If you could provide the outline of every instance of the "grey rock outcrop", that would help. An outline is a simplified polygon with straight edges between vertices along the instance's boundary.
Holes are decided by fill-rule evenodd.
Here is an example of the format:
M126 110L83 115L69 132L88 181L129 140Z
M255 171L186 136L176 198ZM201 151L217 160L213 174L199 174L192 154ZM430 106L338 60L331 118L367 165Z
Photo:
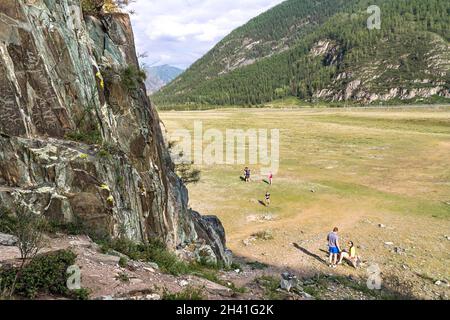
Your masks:
M295 288L299 285L299 281L297 277L296 276L289 273L284 273L281 275L280 288L289 292L291 289Z
M14 246L16 245L18 241L17 237L8 234L0 233L0 245L5 246Z
M143 81L136 73L139 68L129 16L121 13L107 14L96 17L83 15L79 0L1 0L0 8L0 205L13 211L19 206L57 221L66 222L80 219L98 232L102 232L114 237L123 236L137 242L158 238L174 250L180 245L191 244L196 248L208 246L212 260L231 262L226 250L223 228L219 222L209 223L215 219L204 218L189 209L187 189L174 172L174 167L163 138L158 115L148 99Z

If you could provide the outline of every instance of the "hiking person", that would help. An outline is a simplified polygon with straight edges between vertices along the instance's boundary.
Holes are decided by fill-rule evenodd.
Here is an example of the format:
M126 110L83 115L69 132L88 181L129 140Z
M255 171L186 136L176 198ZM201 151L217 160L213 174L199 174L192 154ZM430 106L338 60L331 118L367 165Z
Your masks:
M244 181L247 182L249 181L247 181L248 171L248 167L245 167L244 170L244 174L243 178L244 176Z
M271 200L271 196L269 192L267 191L265 195L265 202L266 206L270 206Z
M245 180L246 182L250 182L251 174L251 170L247 167L246 166L245 173Z
M357 268L360 260L356 253L356 248L354 245L353 241L349 241L348 244L349 245L349 249L341 252L339 260L338 265L342 264L342 262L344 259L350 263L354 268Z
M272 185L273 181L273 175L272 171L269 175L269 185Z
M327 237L328 244L329 250L329 266L335 268L337 264L338 256L340 252L339 242L339 238L338 234L339 230L336 226L331 233L329 233Z

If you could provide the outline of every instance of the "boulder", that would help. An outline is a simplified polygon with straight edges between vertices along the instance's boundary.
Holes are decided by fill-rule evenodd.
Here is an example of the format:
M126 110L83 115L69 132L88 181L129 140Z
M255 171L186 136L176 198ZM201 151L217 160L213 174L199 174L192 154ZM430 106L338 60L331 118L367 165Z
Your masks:
M196 251L197 261L203 263L210 265L216 265L218 261L217 257L210 245L201 245Z
M0 245L3 246L15 246L18 242L18 238L15 236L7 234L1 233L0 234Z
M287 272L286 272L281 275L281 277L280 288L289 292L294 288L297 288L298 284L299 286L299 281L297 277L294 275Z

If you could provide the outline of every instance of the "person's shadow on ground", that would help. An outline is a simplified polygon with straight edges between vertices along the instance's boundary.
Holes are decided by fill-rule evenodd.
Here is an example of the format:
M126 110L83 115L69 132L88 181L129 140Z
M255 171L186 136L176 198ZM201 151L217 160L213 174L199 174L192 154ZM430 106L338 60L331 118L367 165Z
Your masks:
M240 175L240 180L244 182L246 181L245 177L241 176Z
M260 200L258 200L259 204L265 207L267 207L266 203L264 201Z
M266 179L261 180L268 185L270 185L270 182Z
M303 253L317 260L322 263L327 264L327 262L318 255L313 253L302 247L298 244L297 243L293 243L293 246L297 249L301 251Z

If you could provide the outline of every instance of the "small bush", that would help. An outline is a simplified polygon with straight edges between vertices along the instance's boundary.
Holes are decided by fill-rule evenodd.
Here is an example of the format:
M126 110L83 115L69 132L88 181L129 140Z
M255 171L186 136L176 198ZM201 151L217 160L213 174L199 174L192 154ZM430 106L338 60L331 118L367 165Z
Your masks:
M83 288L79 289L70 291L69 296L71 299L76 300L89 300L90 293L91 293L89 289Z
M164 291L163 295L162 300L183 300L187 301L188 300L195 301L204 300L205 298L204 293L203 295L203 290L199 288L195 288L191 286L189 286L180 292L176 293L171 293L166 290Z
M81 0L81 4L83 12L88 15L93 15L98 16L102 14L102 10L107 13L119 12L134 0Z
M118 263L120 267L125 268L127 267L128 263L128 259L124 257L120 257L119 263Z
M0 281L4 288L9 288L13 285L15 277L17 276L14 293L25 298L33 299L40 293L52 294L68 296L70 292L66 285L68 277L67 268L75 263L76 255L72 251L65 250L55 252L38 256L28 264L20 271L19 268L11 267L5 267L0 270Z
M274 237L271 231L261 231L251 235L254 237L259 240L266 241L273 240L274 238Z
M83 13L89 15L96 15L100 13L103 4L103 0L81 0L81 5Z
M118 274L115 278L115 279L120 281L126 283L130 282L130 278L128 274L124 272L122 272Z
M234 262L233 261L229 268L226 269L230 270L242 270L242 266L238 263Z
M91 129L93 130L86 131L82 131L78 130L74 132L70 132L65 135L65 139L78 142L84 143L90 145L92 145L97 144L95 145L101 144L102 140L101 132L97 129Z
M147 77L146 73L142 70L136 67L137 66L130 65L122 70L121 73L121 77L122 85L129 91L135 91L140 88L138 87L142 84L141 83L145 81Z
M97 154L97 156L101 158L105 158L110 159L112 157L108 150L104 149L101 149Z
M182 163L176 165L175 170L178 176L180 177L184 184L189 184L193 183L195 184L199 182L201 178L201 171L193 167L193 163Z

